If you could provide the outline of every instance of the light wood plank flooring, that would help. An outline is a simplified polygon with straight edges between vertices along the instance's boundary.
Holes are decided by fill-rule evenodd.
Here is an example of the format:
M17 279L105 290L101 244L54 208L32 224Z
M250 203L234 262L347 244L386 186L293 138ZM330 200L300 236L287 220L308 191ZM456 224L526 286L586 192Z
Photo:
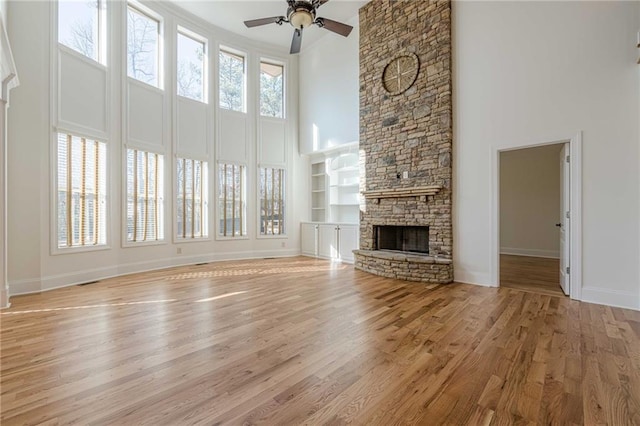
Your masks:
M95 284L12 298L12 307L1 312L1 424L6 425L41 424L121 425L264 424L359 424L366 425L594 424L640 425L640 312L577 302L561 297L460 284L427 285L382 278L354 270L352 266L301 257L285 259L228 262L177 268L107 280Z
M547 258L506 255L500 255L500 286L508 288L554 296L564 296L559 281L559 260Z

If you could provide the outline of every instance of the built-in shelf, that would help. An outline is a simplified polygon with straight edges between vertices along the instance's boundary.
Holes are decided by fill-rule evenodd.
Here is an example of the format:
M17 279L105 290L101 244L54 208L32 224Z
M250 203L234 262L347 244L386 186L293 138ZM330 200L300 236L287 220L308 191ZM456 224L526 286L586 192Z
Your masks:
M359 157L357 144L350 144L346 146L337 147L314 155L311 160L311 184L312 206L311 215L313 221L358 224L360 215L359 208L360 203L359 180Z
M330 187L339 188L352 188L359 187L359 183L354 183L350 184L335 184L330 186Z

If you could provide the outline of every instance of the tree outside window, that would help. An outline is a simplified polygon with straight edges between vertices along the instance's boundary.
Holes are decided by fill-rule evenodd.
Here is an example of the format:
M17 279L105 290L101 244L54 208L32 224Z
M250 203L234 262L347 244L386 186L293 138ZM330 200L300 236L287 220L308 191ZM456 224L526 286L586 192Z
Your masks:
M260 114L264 116L284 118L283 101L283 82L284 66L273 64L265 62L261 62L260 67Z
M205 45L204 43L179 32L177 39L177 50L178 54L177 67L177 91L178 95L203 102L205 101L205 86L204 82L205 66Z
M127 60L128 76L151 85L159 87L159 40L160 22L139 11L130 5L127 10Z
M219 56L219 103L221 108L243 112L245 111L245 59L243 56L221 50Z
M104 35L100 34L104 26L104 20L105 2L101 0L87 0L83 1L62 1L58 2L58 42L78 52L83 55L96 61L104 62Z

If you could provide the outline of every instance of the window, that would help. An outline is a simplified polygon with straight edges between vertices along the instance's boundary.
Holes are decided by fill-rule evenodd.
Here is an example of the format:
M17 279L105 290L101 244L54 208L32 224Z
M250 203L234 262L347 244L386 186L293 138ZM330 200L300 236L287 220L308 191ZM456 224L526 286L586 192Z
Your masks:
M105 143L60 133L58 137L57 158L57 213L57 247L61 248L95 246L106 244L106 147Z
M163 221L164 199L163 176L164 176L163 155L132 149L127 149L127 242L159 241L164 239Z
M245 57L241 55L221 50L219 56L219 99L220 107L226 109L243 112L245 111Z
M177 42L177 94L181 96L203 102L205 102L205 43L197 40L178 31Z
M283 100L284 96L283 85L284 66L273 64L266 62L261 62L260 67L260 114L264 116L284 118Z
M260 168L259 176L260 214L260 235L280 235L285 234L285 198L284 194L285 188L285 170L274 168Z
M219 189L218 193L219 201L219 208L218 212L219 228L218 232L220 236L231 237L246 236L246 205L245 196L246 192L245 187L245 167L240 165L230 164L219 164L218 173L218 179Z
M127 9L127 62L128 76L154 86L159 87L160 52L160 22L137 9L129 5Z
M207 162L183 158L177 158L177 165L177 237L185 239L190 238L204 238L208 237L208 169Z
M69 0L58 2L58 42L94 60L105 64L106 50L104 47L106 39L105 4L105 0L94 0L74 1Z

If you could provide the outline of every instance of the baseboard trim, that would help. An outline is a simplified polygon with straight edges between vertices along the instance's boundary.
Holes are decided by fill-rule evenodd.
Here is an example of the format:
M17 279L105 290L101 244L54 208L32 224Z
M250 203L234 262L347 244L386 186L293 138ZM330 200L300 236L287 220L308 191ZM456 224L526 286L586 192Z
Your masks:
M640 311L640 294L631 292L589 287L583 287L581 290L581 301L591 303L616 307Z
M9 296L8 292L6 288L0 290L0 309L4 309L8 308L12 305L9 301Z
M509 255L521 256L534 257L546 258L559 259L560 255L559 251L553 250L527 249L516 248L508 247L500 247L500 254Z
M278 258L300 256L299 250L264 250L262 251L214 253L203 255L185 256L124 264L100 268L89 269L71 273L47 276L41 278L18 280L9 283L9 297L43 292L93 281L117 277L137 273L147 272L181 266L222 261L259 259L267 257Z
M468 284L476 285L486 287L495 287L491 282L491 278L490 274L479 273L475 272L455 269L455 261L454 264L454 282Z

